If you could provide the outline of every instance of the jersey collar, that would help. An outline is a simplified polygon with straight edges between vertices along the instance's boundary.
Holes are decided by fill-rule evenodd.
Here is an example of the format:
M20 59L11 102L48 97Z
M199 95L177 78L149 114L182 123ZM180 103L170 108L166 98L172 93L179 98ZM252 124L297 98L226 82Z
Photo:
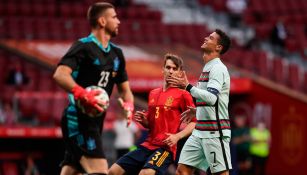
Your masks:
M219 62L220 62L220 58L216 57L218 58L215 58L209 61L206 65L216 64L214 63Z
M106 53L110 52L111 47L110 46L110 42L108 42L108 44L106 48L104 48L102 44L98 40L92 32L88 37L99 47L102 51Z

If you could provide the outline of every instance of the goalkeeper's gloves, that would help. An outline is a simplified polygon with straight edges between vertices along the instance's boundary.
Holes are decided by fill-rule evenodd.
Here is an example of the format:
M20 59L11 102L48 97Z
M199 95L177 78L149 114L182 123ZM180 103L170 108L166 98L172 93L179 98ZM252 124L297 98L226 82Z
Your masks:
M97 95L101 92L94 90L87 91L82 87L78 85L75 85L71 90L74 96L75 101L76 100L80 100L82 104L86 105L84 106L89 106L94 108L98 110L99 112L103 112L104 111L102 107L99 106L98 101L95 97Z
M134 107L134 106L133 102L128 102L130 101L124 102L122 98L119 98L118 100L119 102L123 108L126 114L127 122L127 128L131 123L133 115Z
M127 112L127 127L130 125L132 120L134 108L134 104L131 102L124 102L123 105L124 110Z

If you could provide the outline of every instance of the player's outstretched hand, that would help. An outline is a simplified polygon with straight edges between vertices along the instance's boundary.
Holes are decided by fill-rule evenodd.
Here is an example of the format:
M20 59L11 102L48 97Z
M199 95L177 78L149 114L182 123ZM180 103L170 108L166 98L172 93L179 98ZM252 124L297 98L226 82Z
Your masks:
M118 98L118 101L120 105L124 110L126 115L127 123L127 128L131 123L132 119L134 110L134 104L131 102L124 102L122 98Z
M186 73L187 72L184 71L180 72L181 73L171 75L166 78L166 82L168 82L169 83L171 87L176 87L184 89L189 83L189 82L187 78Z
M99 95L100 92L98 90L94 90L86 91L85 89L78 85L77 85L73 87L72 91L75 100L80 100L83 105L96 108L99 112L103 112L104 111L102 107L98 104L104 104L104 102L100 101L95 98L95 96Z
M170 147L174 146L176 143L177 145L177 143L180 139L180 137L178 135L169 133L167 133L165 134L169 137L167 138L162 142L164 143Z
M140 123L143 127L148 128L148 121L147 119L145 110L141 111L136 111L134 115L134 120Z
M185 123L190 123L192 119L196 116L196 108L194 107L188 106L188 109L181 114L181 121Z

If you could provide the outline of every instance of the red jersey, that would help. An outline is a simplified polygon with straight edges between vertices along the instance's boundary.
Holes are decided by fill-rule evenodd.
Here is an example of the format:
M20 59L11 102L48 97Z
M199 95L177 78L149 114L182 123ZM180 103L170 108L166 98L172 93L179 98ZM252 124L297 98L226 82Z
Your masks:
M170 147L162 142L169 136L165 134L167 133L175 134L175 133L179 132L180 124L181 124L180 117L181 113L187 110L187 106L195 106L193 100L191 96L187 91L177 88L169 88L163 92L163 88L158 88L151 91L149 95L147 117L149 125L148 127L149 131L147 139L141 145L151 150L153 150L161 147L172 152L175 159L176 154L176 150L177 146Z

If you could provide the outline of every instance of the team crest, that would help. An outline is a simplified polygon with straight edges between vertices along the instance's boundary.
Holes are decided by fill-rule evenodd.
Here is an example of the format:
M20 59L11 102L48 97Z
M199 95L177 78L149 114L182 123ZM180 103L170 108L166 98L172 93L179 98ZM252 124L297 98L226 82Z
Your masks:
M115 77L117 75L117 71L119 70L120 61L118 57L116 57L115 59L114 57L113 64L113 68L112 77Z
M164 109L167 110L171 107L174 100L175 99L171 96L167 98L165 104L164 105Z
M94 139L90 137L87 141L87 149L90 150L94 150L96 148L96 144Z

